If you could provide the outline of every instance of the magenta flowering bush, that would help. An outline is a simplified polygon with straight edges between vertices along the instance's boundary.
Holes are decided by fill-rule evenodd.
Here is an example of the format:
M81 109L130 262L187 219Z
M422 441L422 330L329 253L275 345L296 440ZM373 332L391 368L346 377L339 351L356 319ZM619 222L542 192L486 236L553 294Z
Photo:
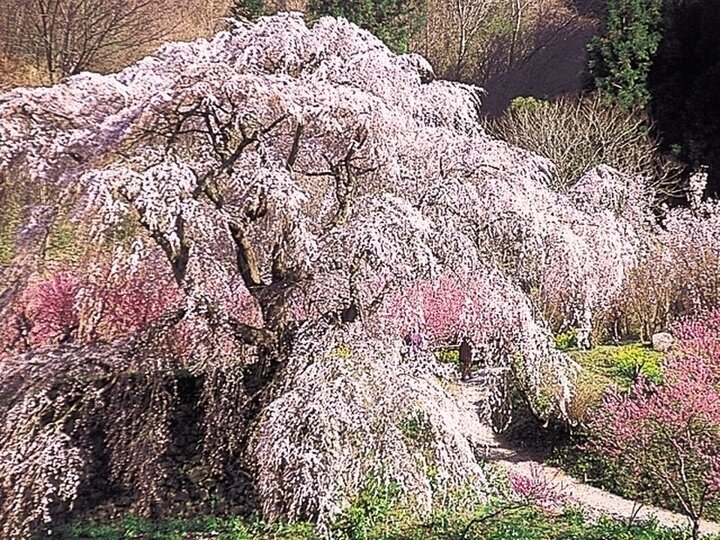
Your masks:
M179 291L163 268L146 262L132 271L115 271L106 265L86 265L74 268L58 268L48 271L46 275L34 275L0 324L0 352L8 353L53 347L60 344L75 343L85 344L111 341L134 333L151 326L179 303Z
M513 471L508 474L511 487L517 496L523 501L549 511L558 511L565 507L569 501L569 496L566 489L562 484L558 483L547 477L540 466L536 464L532 464L530 468L529 474Z
M627 393L613 387L609 389L589 426L592 437L589 449L630 473L627 479L639 486L647 480L673 497L684 514L693 522L695 536L699 522L709 503L720 499L720 350L718 346L718 316L716 311L703 322L686 322L678 326L676 335L681 338L678 349L665 364L663 385L656 385L641 376Z
M30 285L23 295L22 301L24 305L24 318L28 323L26 338L29 344L38 345L50 345L70 341L76 337L80 320L76 299L81 288L81 284L78 278L70 272L64 271L59 271L48 278Z
M673 335L681 342L682 350L692 355L707 358L716 358L720 357L720 310L716 309L708 312L701 318L687 318L680 321L672 327Z

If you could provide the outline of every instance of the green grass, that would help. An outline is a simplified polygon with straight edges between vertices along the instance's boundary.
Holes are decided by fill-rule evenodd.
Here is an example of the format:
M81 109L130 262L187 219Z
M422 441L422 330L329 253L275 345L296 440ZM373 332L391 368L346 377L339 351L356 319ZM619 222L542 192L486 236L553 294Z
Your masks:
M156 523L129 516L116 524L92 524L76 525L66 530L64 538L108 540L138 539L157 540L205 539L242 540L319 540L326 537L335 540L683 540L690 537L685 531L664 528L653 522L631 526L605 517L593 521L586 518L578 509L569 508L558 515L549 514L530 506L520 506L509 503L497 503L480 506L472 513L457 512L449 509L421 519L401 507L366 500L355 504L325 533L318 532L310 523L282 524L267 524L257 520L245 520L236 517L220 518L177 519Z
M630 525L604 517L590 521L578 508L570 507L559 513L549 513L529 504L498 498L483 503L484 498L476 493L466 500L467 493L446 495L443 505L427 515L419 511L418 506L403 499L398 485L368 478L362 490L349 507L327 527L320 530L310 523L268 523L256 518L224 517L203 517L192 519L174 519L161 522L153 522L131 516L113 524L93 523L76 524L62 531L62 538L109 540L139 539L156 540L204 540L208 539L239 540L610 540L684 540L689 538L686 531L663 528L654 522Z
M88 522L69 526L62 533L62 537L71 539L124 540L128 539L167 540L217 539L222 540L314 540L319 539L314 526L308 523L286 524L267 524L257 520L234 517L203 517L191 519L180 518L157 522L130 515L115 523L106 523Z
M454 364L458 368L460 364L459 355L459 350L456 348L443 348L435 351L435 355L439 362L448 363Z
M554 336L554 342L557 349L564 351L566 351L577 347L577 329L573 328Z
M574 350L568 353L599 382L605 383L605 385L614 384L626 390L640 374L658 384L662 382L662 364L663 358L662 354L645 345L638 343L633 343L620 346L599 346L587 351Z

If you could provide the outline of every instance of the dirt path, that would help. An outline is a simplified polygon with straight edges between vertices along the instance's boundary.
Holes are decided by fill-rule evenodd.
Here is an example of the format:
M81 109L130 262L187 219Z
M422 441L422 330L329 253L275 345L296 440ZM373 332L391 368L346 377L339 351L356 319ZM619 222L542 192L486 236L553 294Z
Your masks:
M655 517L660 524L668 527L689 526L689 520L680 514L654 507L644 506L638 511L636 503L595 487L590 486L571 477L561 470L544 464L542 457L536 453L509 448L500 441L491 430L484 407L486 392L477 378L460 385L460 394L469 407L476 412L483 422L475 443L485 447L487 460L500 466L509 472L530 476L535 468L549 481L567 495L569 500L590 511L591 514L606 514L627 522L635 512L636 520L646 520ZM704 521L701 525L701 534L720 534L720 524L712 522Z
M622 521L627 521L637 509L637 505L632 501L583 483L567 475L560 469L546 465L541 460L529 453L516 451L500 446L488 448L488 461L498 464L509 472L513 472L530 476L535 468L564 493L568 495L569 500L594 513L610 515ZM655 517L660 524L670 527L677 526L690 526L687 518L679 514L666 510L649 506L642 506L636 515L636 520L646 520ZM702 534L720 534L720 524L704 521L700 529Z

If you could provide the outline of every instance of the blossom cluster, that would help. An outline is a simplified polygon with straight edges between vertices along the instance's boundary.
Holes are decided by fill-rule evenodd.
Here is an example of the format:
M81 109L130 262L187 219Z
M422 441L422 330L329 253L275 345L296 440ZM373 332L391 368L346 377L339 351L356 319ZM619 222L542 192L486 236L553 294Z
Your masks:
M528 473L524 473L517 471L511 471L508 475L512 489L523 501L549 511L557 511L562 509L569 501L568 493L563 485L550 479L538 464L532 464Z

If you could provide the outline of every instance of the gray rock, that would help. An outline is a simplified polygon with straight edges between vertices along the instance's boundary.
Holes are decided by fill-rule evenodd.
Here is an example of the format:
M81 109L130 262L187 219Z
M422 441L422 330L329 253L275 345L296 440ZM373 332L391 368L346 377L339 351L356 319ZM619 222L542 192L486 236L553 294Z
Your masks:
M674 340L673 336L667 332L660 332L652 335L651 341L654 350L662 352L666 352L670 350L673 344Z

